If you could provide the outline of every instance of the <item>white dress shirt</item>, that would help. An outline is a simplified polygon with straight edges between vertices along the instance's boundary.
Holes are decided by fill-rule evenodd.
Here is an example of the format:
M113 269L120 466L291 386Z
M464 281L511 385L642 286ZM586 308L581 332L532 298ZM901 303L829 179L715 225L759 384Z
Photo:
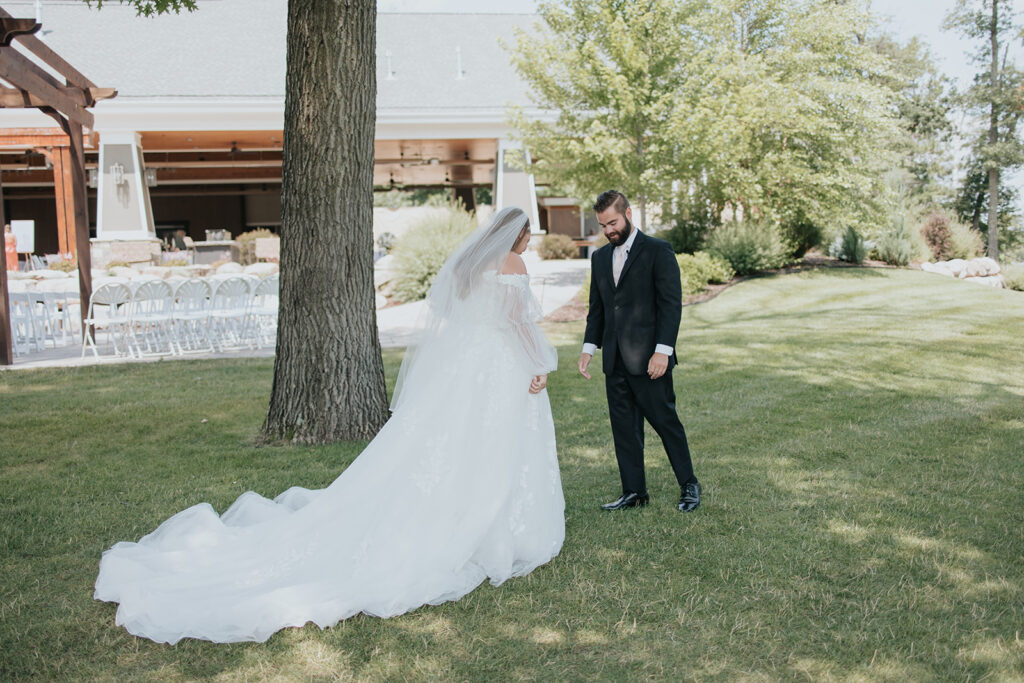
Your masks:
M639 230L635 225L626 241L621 245L614 247L612 256L614 264L616 258L620 258L624 251L625 260L628 260L628 256ZM668 345L660 344L656 344L655 353L660 353L671 356L673 352L673 347ZM597 347L595 343L584 343L582 353L593 356ZM591 286L595 286L593 282Z

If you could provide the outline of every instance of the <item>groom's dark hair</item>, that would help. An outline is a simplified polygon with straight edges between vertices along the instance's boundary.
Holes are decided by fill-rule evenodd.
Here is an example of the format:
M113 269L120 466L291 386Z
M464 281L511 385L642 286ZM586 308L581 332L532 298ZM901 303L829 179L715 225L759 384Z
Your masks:
M610 189L600 194L593 206L593 210L597 213L603 212L613 205L619 214L625 215L625 211L630 205L628 200L624 194L614 189Z

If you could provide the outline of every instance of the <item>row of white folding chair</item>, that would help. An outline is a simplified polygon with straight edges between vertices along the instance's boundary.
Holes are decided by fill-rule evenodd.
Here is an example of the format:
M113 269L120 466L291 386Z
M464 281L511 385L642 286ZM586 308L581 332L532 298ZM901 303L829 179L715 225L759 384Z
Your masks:
M156 279L136 282L133 292L129 282L107 282L94 292L88 315L89 324L108 329L108 338L116 353L122 353L121 347L130 355L149 353L183 354L187 351L219 351L242 346L259 347L266 341L267 319L272 317L276 329L277 275L262 281L243 276L231 277L210 281L197 278L180 281L174 286L168 281ZM83 339L83 357L88 346L98 356L95 340L86 334ZM260 301L258 317L254 319L249 315L254 301ZM99 314L104 310L96 307L105 306L106 315Z
M77 302L77 295L70 296L63 292L12 291L8 293L11 330L14 350L17 356L33 350L38 351L45 349L48 343L54 348L71 342L77 333L79 315L73 315L72 309Z

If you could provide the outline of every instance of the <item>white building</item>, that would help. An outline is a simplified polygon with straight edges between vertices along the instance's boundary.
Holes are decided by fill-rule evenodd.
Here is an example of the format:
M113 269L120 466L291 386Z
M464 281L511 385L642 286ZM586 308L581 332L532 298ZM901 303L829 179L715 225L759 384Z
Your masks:
M90 220L93 236L101 241L151 239L181 228L195 240L204 240L206 230L221 229L236 235L253 227L273 227L279 224L285 81L286 0L206 0L195 13L144 18L128 7L109 2L99 12L80 0L3 2L2 6L15 17L38 17L43 27L37 35L96 84L117 89L118 96L95 106L95 133L86 160L91 179ZM377 108L375 185L379 187L444 186L471 205L474 187L491 187L496 206L519 205L532 211L533 225L548 228L550 212L553 230L578 236L582 226L578 206L539 211L533 178L502 163L512 136L506 118L508 104L516 104L539 116L501 43L512 44L517 26L531 31L538 17L524 14L380 14L377 19ZM22 148L0 146L0 165L7 218L36 220L36 253L58 252L54 175L43 154ZM33 129L53 128L53 120L33 110L0 109L0 135L6 143Z

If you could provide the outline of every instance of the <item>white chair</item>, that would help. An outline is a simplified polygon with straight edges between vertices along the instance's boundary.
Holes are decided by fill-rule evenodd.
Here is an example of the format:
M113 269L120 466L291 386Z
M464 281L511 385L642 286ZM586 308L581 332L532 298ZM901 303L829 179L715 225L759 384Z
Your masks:
M140 282L133 295L134 308L131 330L136 347L142 354L142 344L145 344L145 353L175 353L171 331L174 290L166 281L157 279Z
M30 352L33 348L37 351L42 350L43 343L35 317L35 303L27 292L9 292L9 310L13 351L17 356Z
M95 331L106 328L109 342L118 356L122 354L118 341L123 342L126 354L134 357L130 332L132 305L132 295L128 286L122 283L108 283L97 288L91 295L84 324L82 350L83 359L87 348L91 347L95 356L99 357L95 335Z
M276 334L279 306L279 274L274 274L260 281L256 287L250 309L250 334L259 349L265 346L273 346L276 342Z
M187 349L191 351L214 351L209 328L209 302L212 292L209 282L198 278L192 278L180 282L175 289L171 312L172 322L172 341L177 347L177 353L182 354Z
M251 277L234 276L219 281L215 287L210 306L210 326L212 339L218 350L222 351L230 347L237 348L245 343L244 334L247 327L251 295L255 283L251 286Z

